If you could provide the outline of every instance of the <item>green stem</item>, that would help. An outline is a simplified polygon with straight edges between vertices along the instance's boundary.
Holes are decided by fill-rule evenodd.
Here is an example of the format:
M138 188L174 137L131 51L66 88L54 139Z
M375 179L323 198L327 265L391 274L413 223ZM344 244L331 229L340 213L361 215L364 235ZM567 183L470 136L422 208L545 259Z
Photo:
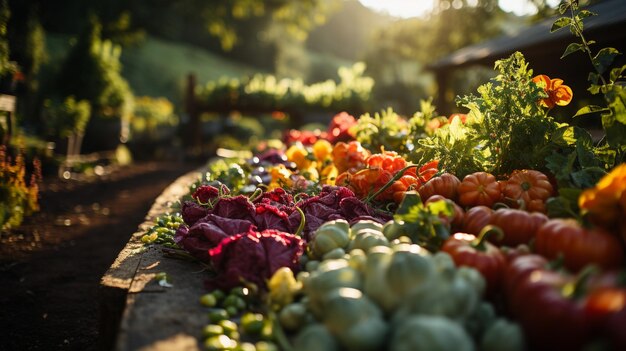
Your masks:
M259 188L256 188L255 190L249 197L250 202L253 202L263 195L263 190Z
M581 298L585 292L585 286L587 282L591 276L599 271L598 267L594 265L588 265L583 268L577 275L574 281L567 284L562 288L562 292L563 296L570 298L577 299Z
M472 241L470 245L477 250L482 252L486 251L487 247L486 248L486 243L489 237L495 234L498 241L503 239L505 234L499 227L492 225L486 225L481 231L476 239Z
M574 11L574 7L570 4L570 10L572 22L571 26L574 30L576 34L580 39L583 45L584 49L588 56L594 68L598 74L601 81L602 81L602 85L607 85L606 81L602 75L602 72L599 71L595 64L593 64L593 56L589 45L583 34L583 31L578 24L576 20L576 16Z
M373 194L367 197L364 201L366 203L370 203L377 197L387 189L396 181L401 178L406 171L411 168L420 167L417 165L413 164L409 164L398 172L385 184L380 188Z
M295 209L300 213L301 219L299 226L295 234L296 236L300 236L304 229L306 221L306 218L304 213L300 208L296 206Z
M272 324L274 337L281 351L294 351L294 350L287 337L281 325L280 324L276 315L271 309L268 313L268 317Z

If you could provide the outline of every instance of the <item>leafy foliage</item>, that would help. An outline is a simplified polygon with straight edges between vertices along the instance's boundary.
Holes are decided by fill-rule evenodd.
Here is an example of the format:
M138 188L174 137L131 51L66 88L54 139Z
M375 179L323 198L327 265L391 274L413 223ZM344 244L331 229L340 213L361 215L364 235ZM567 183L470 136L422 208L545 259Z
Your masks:
M80 37L65 61L60 73L60 85L57 89L61 96L74 96L79 100L86 100L90 102L94 116L104 118L128 118L131 112L133 97L127 82L121 75L121 67L119 59L121 54L121 49L109 41L101 39L101 26L98 20L94 16L89 27Z
M407 148L406 143L409 131L409 125L408 121L396 113L390 108L379 113L375 113L372 117L369 113L363 115L358 119L356 129L356 139L367 149L376 152L383 152L380 150L392 150L403 154Z
M48 135L63 138L68 137L74 133L83 134L90 117L91 110L91 106L88 101L84 100L77 101L73 96L71 96L62 101L50 100L45 101L46 114L45 123L48 131Z
M530 168L540 170L545 170L545 157L549 155L553 146L550 139L551 134L556 130L557 125L540 106L538 101L547 96L541 87L531 82L532 72L521 53L517 52L507 58L495 62L495 69L500 72L492 81L483 85L478 88L478 95L470 95L457 98L458 103L469 109L466 125L457 119L435 131L435 135L420 142L425 151L422 160L439 159L442 167L460 177L476 171L486 171L493 174L504 175L516 169Z
M17 66L15 62L9 61L9 44L6 38L7 32L7 26L11 13L6 0L2 0L0 3L0 77L3 77L9 74L11 74L17 71Z
M603 93L607 107L593 106L586 106L577 111L576 116L587 115L595 113L601 113L602 119L602 124L605 134L605 138L599 146L605 156L612 156L611 160L606 159L608 165L614 166L626 161L626 91L623 85L625 78L626 65L610 69L616 57L621 54L617 49L609 47L603 48L594 53L590 47L596 42L586 39L583 32L584 28L584 18L597 15L587 10L581 10L577 0L568 0L562 2L559 7L560 15L570 14L556 20L552 28L553 31L568 27L581 43L571 43L563 54L564 57L577 51L583 51L589 58L595 70L588 75L590 84L589 91L593 94Z
M174 105L166 98L162 97L158 98L154 98L147 96L144 96L135 98L134 108L130 123L132 137L156 139L165 131L177 126L179 122L178 116L174 115Z
M200 89L199 94L204 101L206 107L210 107L218 111L225 109L230 110L247 110L271 112L276 110L294 112L307 108L337 111L348 110L346 111L361 110L367 101L374 83L372 79L364 75L365 67L364 63L358 63L350 67L343 67L338 70L340 79L339 83L329 80L309 85L304 84L303 80L285 78L279 79L272 75L256 75L250 78L236 79L222 79L210 82Z
M24 218L39 210L38 193L39 192L38 183L41 179L41 170L39 161L34 161L33 166L34 169L29 182L26 181L26 162L23 154L19 150L14 160L8 155L6 146L0 144L0 229L7 229L18 226L23 222Z

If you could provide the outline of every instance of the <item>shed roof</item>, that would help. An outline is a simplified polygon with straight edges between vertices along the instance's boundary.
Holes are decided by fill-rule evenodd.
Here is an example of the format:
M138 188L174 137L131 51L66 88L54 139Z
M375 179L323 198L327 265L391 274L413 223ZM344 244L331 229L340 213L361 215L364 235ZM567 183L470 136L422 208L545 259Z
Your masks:
M492 65L495 60L507 56L516 51L527 53L547 48L558 49L562 53L564 47L562 43L566 41L574 41L573 34L566 28L551 33L550 30L557 17L553 17L542 21L534 25L520 29L512 33L490 40L463 48L429 65L427 69L436 71L453 67L460 67L478 64ZM611 39L611 41L622 40L626 45L626 0L608 0L585 8L597 14L584 20L584 33L595 39L600 35L604 41ZM597 40L600 45L600 39Z

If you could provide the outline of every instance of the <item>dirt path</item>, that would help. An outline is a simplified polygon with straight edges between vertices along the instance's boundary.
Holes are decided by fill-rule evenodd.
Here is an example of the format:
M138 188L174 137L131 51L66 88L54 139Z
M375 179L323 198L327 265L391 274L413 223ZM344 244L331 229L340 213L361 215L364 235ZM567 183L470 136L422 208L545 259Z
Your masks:
M100 278L145 217L155 198L178 177L199 167L199 164L163 163L140 163L119 170L106 177L86 182L51 180L44 181L41 196L41 211L29 219L22 227L0 236L0 329L2 333L0 340L0 350L96 350L98 338L98 311L97 294Z

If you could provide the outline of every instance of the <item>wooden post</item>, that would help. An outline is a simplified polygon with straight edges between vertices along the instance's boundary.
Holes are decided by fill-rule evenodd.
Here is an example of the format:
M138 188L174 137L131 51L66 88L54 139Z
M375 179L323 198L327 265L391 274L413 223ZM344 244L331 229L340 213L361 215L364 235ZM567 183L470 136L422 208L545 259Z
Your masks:
M187 146L191 148L193 153L200 152L201 144L201 127L199 117L199 111L195 93L197 81L195 74L191 73L187 75L187 82L185 94L185 110L189 118L189 121L185 139L187 142Z
M451 113L451 109L446 98L446 93L448 89L448 79L449 77L448 72L443 69L440 69L435 72L435 74L437 85L437 94L435 102L435 106L439 114L446 116Z
M16 98L15 96L9 95L0 94L0 111L7 112L6 122L7 128L6 132L3 137L2 144L7 145L9 144L13 131L13 122L12 118L14 111L15 113Z

